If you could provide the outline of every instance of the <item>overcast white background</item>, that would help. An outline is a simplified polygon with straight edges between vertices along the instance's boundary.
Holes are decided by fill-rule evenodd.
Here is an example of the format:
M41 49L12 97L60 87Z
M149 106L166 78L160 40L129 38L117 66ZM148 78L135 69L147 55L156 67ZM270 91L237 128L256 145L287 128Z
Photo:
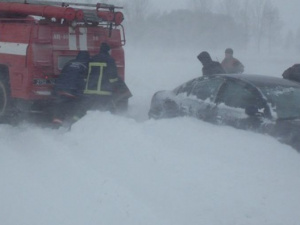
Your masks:
M288 29L292 29L297 30L300 26L300 1L298 0L271 0L271 2L275 5L273 6L277 6L280 12L280 16L281 16L285 27ZM151 4L156 8L159 10L165 11L169 11L174 9L187 8L187 2L189 1L181 0L183 1L163 0L150 0ZM216 0L214 1L217 2Z

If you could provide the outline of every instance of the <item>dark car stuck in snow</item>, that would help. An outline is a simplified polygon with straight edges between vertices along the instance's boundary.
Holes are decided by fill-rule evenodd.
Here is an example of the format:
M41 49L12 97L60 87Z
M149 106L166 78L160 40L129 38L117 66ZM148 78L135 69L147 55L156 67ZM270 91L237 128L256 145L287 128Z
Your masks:
M183 84L171 91L157 91L152 98L149 113L149 118L157 119L184 116L191 116L215 124L232 126L239 129L250 130L270 135L300 151L300 83L295 82L280 78L261 75L237 74L221 74L217 75L198 77Z

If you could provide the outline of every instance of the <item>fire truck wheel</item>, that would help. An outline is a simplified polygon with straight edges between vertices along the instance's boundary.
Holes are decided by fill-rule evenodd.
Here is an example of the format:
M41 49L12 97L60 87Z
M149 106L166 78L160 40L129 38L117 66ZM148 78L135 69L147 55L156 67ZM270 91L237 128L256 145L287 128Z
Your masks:
M7 90L6 86L4 82L0 80L0 118L4 116L6 112L7 108L8 100Z

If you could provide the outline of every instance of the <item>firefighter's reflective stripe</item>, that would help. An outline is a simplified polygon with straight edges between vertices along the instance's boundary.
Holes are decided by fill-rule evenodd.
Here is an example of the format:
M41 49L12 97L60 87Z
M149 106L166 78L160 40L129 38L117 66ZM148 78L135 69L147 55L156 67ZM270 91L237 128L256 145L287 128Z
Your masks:
M94 62L90 62L92 63L89 63L89 68L88 75L86 83L86 87L84 91L85 94L89 94L104 95L110 95L113 94L109 91L105 91L101 90L101 89L103 74L104 67L107 67L107 63ZM99 75L97 85L97 89L93 90L89 89L89 86L91 77L91 73L92 67L99 67Z
M109 83L113 83L118 81L118 78L116 78L108 80L111 82Z

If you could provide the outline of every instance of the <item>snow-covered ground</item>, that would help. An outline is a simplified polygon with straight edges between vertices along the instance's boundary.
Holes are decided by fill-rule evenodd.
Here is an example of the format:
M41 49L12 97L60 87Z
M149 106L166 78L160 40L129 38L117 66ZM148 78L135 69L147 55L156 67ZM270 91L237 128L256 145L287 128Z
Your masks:
M31 124L23 124L17 127L0 124L0 224L7 225L80 225L84 224L93 225L105 224L114 225L180 225L184 224L193 225L205 224L216 225L300 225L300 154L293 149L268 136L209 124L192 118L181 118L158 120L147 120L147 114L152 94L159 89L171 89L182 83L201 74L201 66L196 57L198 50L190 51L186 50L170 52L160 49L147 50L130 47L126 48L126 65L127 83L133 94L128 113L124 115L112 115L106 112L90 112L69 131L40 128ZM284 69L297 62L297 58L281 58L277 55L270 57L259 55L235 53L245 65L247 73L260 73L280 77ZM211 54L214 59L223 57L222 53L216 52Z

